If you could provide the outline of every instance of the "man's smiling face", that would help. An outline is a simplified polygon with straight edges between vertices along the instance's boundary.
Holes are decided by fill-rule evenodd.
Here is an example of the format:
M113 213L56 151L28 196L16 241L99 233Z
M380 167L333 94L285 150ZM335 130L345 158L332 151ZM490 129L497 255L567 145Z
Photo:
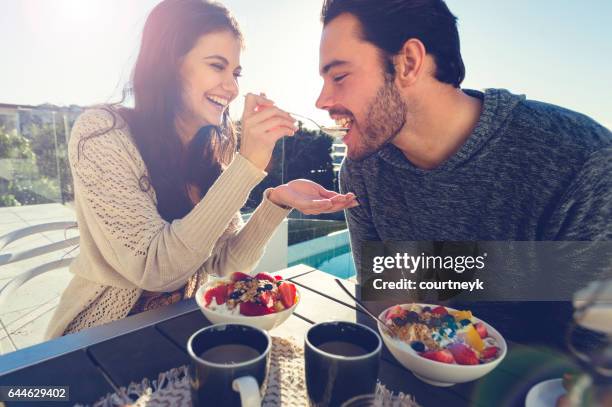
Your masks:
M395 85L393 75L387 73L381 54L375 46L362 40L360 23L353 15L346 13L334 19L324 27L320 47L320 72L324 81L323 88L316 104L318 108L328 110L331 116L338 124L351 128L342 141L347 145L347 157L356 160L362 160L379 150L393 139L403 127L406 119L407 107Z

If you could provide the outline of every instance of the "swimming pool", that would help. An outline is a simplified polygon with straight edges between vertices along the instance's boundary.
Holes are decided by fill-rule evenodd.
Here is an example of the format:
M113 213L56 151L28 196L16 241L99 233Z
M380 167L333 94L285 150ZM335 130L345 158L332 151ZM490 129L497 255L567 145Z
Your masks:
M325 272L340 278L346 279L355 275L355 270L349 243L347 230L342 230L331 234L292 245L288 247L288 265L306 264Z

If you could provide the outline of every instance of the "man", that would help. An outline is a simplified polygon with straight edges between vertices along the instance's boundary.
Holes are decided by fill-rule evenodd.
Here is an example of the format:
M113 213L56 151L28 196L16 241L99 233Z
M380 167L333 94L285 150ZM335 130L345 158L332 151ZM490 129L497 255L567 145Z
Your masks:
M530 100L502 89L488 89L483 93L459 88L465 73L460 51L456 19L442 0L325 0L322 12L323 29L320 47L320 72L325 82L316 106L328 110L332 118L351 128L343 140L348 149L340 174L341 192L355 192L361 206L346 211L356 268L360 271L362 243L368 241L519 241L554 240L575 241L612 240L612 137L611 132L586 116L552 105Z

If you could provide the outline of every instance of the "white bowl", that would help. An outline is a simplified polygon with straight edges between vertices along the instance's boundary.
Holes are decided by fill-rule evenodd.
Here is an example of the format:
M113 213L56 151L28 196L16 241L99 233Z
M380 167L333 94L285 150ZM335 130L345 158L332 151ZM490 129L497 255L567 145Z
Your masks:
M243 324L266 330L270 330L278 326L289 318L299 303L301 299L300 293L296 285L296 303L291 307L282 311L271 314L259 316L250 316L226 314L214 311L206 307L203 301L205 291L210 287L217 284L219 280L209 282L201 286L196 293L195 297L198 305L205 316L212 324L227 323L234 323Z
M378 330L385 344L396 359L407 369L411 371L415 376L423 381L432 385L444 387L456 384L475 380L485 375L494 369L504 358L507 352L507 345L501 334L490 325L475 317L473 319L477 322L482 322L486 328L489 336L495 339L500 350L497 357L493 360L480 365L470 365L448 364L428 359L421 356L407 343L389 336L383 327L381 322L378 323ZM423 307L428 306L433 309L439 305L432 304L415 304ZM382 312L379 316L380 319L385 320L384 316L391 306ZM456 311L455 309L448 307L444 307L448 310ZM400 304L403 306L416 305L414 304Z

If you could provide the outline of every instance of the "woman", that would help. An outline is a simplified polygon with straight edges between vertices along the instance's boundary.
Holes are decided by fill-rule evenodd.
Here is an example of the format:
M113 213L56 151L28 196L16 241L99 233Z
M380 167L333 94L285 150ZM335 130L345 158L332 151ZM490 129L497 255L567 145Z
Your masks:
M297 180L266 191L262 202L244 226L239 212L250 192L264 177L276 140L296 131L294 120L263 95L247 95L242 120L240 152L236 154L236 140L226 106L237 96L242 38L236 22L222 6L200 0L165 0L153 9L145 24L140 52L133 73L134 108L114 106L88 110L74 124L69 145L69 157L75 185L75 204L80 233L80 252L69 268L75 275L63 294L47 332L47 337L52 338L123 318L128 315L191 297L209 274L223 275L235 270L250 271L261 257L266 243L277 226L292 208L311 214L341 210L356 205L353 195L338 195L306 180Z

